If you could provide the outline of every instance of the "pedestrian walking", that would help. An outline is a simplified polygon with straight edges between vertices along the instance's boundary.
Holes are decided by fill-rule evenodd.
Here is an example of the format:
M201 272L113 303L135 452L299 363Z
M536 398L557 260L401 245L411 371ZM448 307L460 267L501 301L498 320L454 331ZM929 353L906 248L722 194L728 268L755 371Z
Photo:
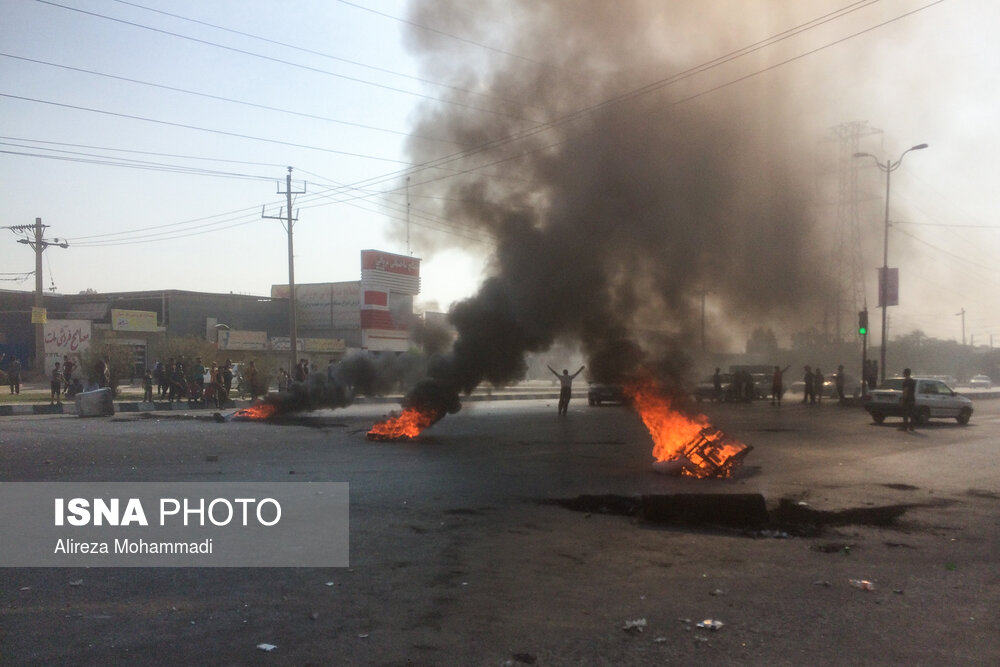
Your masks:
M713 400L717 401L717 402L721 400L723 395L722 384L720 369L717 367L712 377L713 389Z
M822 374L820 368L817 367L813 373L813 392L816 404L821 403L824 387L824 383L825 379Z
M560 392L558 406L558 414L562 416L567 415L569 402L571 397L572 382L584 369L583 365L576 372L571 375L565 368L561 375L549 366L546 367L558 378L560 385Z

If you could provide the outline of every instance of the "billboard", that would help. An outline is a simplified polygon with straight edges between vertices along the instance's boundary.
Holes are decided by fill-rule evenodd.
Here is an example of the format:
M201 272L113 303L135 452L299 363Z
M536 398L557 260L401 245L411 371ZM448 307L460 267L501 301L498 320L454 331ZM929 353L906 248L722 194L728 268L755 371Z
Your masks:
M262 331L223 330L219 331L218 342L218 349L223 350L264 350L268 349L268 340L267 333Z
M118 309L111 308L111 329L117 331L150 332L155 332L159 330L157 326L157 313L154 311L145 311Z
M358 281L349 282L296 284L296 314L297 326L308 329L337 329L360 328L361 287ZM272 298L288 298L289 293L288 285L272 285L271 294Z
M90 320L49 320L43 326L45 361L45 373L51 372L55 362L62 362L64 355L75 359L79 359L79 354L89 349L92 333L91 328L92 324Z
M898 268L878 268L879 284L879 292L878 307L889 306L897 306L899 303L899 277Z

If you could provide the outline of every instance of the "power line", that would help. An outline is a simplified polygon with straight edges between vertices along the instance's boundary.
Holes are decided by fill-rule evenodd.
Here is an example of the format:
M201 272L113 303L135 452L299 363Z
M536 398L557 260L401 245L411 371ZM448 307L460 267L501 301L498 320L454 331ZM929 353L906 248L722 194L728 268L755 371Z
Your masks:
M319 147L256 136L180 123L99 109L4 93L0 93L0 97L25 101L82 111L147 122L185 129L193 130L238 138L277 144L292 147L372 160L402 164L407 164L406 161ZM35 0L41 3L45 0Z
M520 105L544 111L546 109L521 101L517 101L432 80L332 55L327 53L272 39L258 35L230 28L153 8L124 0L114 0L119 3L189 22L286 48L391 75L409 79L422 83L449 89L471 95Z
M161 89L249 107L354 127L369 130L432 141L455 144L456 142L443 139L417 135L400 130L394 130L297 111L206 93L191 90L97 71L4 53L0 52L0 56L55 68Z
M166 35L284 65L387 90L489 114L521 120L530 120L494 109L479 107L416 92L337 73L311 66L209 41L170 31L64 5L48 0L34 0L40 3L94 17Z

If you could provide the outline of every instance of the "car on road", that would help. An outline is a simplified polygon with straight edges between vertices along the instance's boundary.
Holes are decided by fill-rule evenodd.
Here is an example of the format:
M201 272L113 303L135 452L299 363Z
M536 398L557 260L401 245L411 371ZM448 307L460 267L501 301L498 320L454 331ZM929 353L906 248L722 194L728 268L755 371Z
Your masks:
M588 388L588 404L591 406L599 406L603 403L611 403L624 404L628 403L628 397L622 385L616 384L591 383Z
M960 424L967 425L973 412L972 401L968 398L957 393L941 380L933 378L915 377L916 385L914 416L916 423L925 424L932 418L954 418ZM875 422L881 424L887 416L903 416L902 393L903 377L886 378L879 388L870 392L865 401L864 408L872 417Z
M713 376L706 377L696 384L694 395L698 402L705 400L713 400L717 399L727 401L735 400L736 394L736 389L734 386L734 375L730 373L720 373L722 396L716 397L714 386Z
M976 375L971 378L969 382L969 387L979 389L991 389L992 385L991 379L985 375Z

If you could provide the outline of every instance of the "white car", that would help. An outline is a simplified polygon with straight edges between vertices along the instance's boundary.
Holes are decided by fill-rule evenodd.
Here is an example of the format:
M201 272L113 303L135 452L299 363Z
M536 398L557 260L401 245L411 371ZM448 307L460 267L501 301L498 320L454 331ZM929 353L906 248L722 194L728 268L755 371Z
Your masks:
M955 392L940 379L915 377L916 387L914 418L918 424L926 424L930 418L954 418L960 425L968 424L973 411L972 400ZM902 397L902 377L887 378L879 388L870 392L864 404L865 410L869 412L876 423L882 423L887 416L903 416Z
M991 379L985 375L976 375L969 380L969 387L972 388L991 389L992 385Z

